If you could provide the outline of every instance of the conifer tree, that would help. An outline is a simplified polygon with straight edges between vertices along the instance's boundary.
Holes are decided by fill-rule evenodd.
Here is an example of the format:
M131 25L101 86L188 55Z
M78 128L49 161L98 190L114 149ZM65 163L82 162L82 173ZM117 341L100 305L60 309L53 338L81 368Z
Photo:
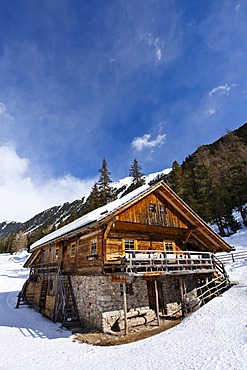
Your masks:
M112 200L113 194L113 190L110 184L113 181L110 179L110 175L111 173L108 169L106 161L104 157L102 161L102 166L100 170L99 169L100 176L97 185L98 185L99 195L99 200L100 206L104 205L110 200Z
M90 193L86 201L85 206L85 213L87 213L99 207L100 205L100 194L98 188L97 183L95 183L92 188Z
M139 164L137 160L138 159L134 159L133 163L131 165L129 170L129 174L132 178L132 184L134 184L136 188L145 184L144 174L141 172L142 168Z
M121 197L122 197L141 186L145 184L145 181L144 174L141 172L142 168L136 159L135 158L133 162L131 165L129 170L129 174L132 178L132 181L130 185L123 193Z
M168 176L167 180L168 184L175 192L177 194L182 197L183 197L184 191L184 178L182 166L176 161L174 161L172 165L172 170Z

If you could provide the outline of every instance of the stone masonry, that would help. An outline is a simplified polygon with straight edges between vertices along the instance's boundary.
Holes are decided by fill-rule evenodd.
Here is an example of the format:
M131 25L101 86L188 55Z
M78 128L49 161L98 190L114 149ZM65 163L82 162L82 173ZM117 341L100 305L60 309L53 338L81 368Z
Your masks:
M113 282L109 276L72 276L72 283L79 313L80 319L85 325L94 326L102 330L103 330L103 313L111 311L118 311L123 309L123 297L121 294L120 283ZM128 309L145 306L148 306L148 296L146 282L140 279L136 279L133 283L133 295L127 295L127 301Z

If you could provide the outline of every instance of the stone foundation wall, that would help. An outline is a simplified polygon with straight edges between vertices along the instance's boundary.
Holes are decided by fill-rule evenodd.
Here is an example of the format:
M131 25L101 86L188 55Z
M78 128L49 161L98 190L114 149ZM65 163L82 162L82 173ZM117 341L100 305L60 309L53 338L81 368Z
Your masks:
M123 296L121 293L121 287L120 283L112 282L111 277L107 276L72 276L72 284L80 318L83 324L96 327L103 331L107 327L109 328L115 320L116 321L123 313ZM172 279L168 277L162 281L162 288L164 303L164 313L170 316L179 311L176 315L181 316L181 294L178 279ZM137 277L132 284L133 290L132 294L127 294L127 303L128 311L142 307L149 307L149 299L148 295L147 282ZM191 277L183 277L188 292L194 290L198 279ZM109 323L105 322L110 319Z
M123 297L121 294L120 283L113 283L110 277L106 276L72 276L72 283L79 313L80 319L84 324L91 325L103 330L103 319L102 314L111 311L118 311L123 309ZM147 293L146 282L140 279L136 279L133 283L133 295L127 294L127 305L129 309L148 305L148 297Z
M181 311L179 311L181 308L181 304L182 302L180 289L179 284L179 280L177 279L172 279L168 277L162 282L162 283L165 310L165 312L169 316L175 315L173 314L177 312L178 317L179 316L181 315ZM183 279L185 288L187 292L193 291L197 283L197 278L196 280L193 276L189 276L185 277L184 275Z

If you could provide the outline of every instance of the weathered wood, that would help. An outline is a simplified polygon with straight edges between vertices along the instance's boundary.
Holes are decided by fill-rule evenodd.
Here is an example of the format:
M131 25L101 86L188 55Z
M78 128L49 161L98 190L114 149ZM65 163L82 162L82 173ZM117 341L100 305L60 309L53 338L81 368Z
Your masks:
M50 281L56 277L57 271L60 266L62 273L75 276L74 282L79 276L100 276L111 284L111 276L117 275L114 281L123 282L124 291L123 296L125 333L128 334L128 321L133 320L133 325L144 320L151 320L153 314L149 313L136 316L131 312L128 319L127 306L126 284L131 278L134 286L135 279L143 278L152 283L152 305L149 306L156 311L158 324L160 325L159 310L164 308L163 291L157 281L167 276L179 276L181 297L183 301L182 275L205 274L210 275L216 268L205 255L204 251L224 250L229 251L230 247L219 237L166 185L160 183L121 205L116 204L116 208L110 207L108 212L102 214L87 225L71 230L67 233L57 235L44 239L32 250L32 254L25 266L30 268L30 276L33 280L29 285L30 292L33 296L32 302L43 309L44 304L48 312L52 309L53 299L51 293L45 292L45 286L40 283L46 278ZM119 309L119 297L107 292L104 304L104 309L109 307ZM181 250L193 247L197 251L203 252L204 255L193 256ZM143 292L143 300L150 303L150 288ZM128 296L132 307L137 295L134 287L134 296ZM90 288L85 283L86 297L90 296ZM83 301L83 310L88 302ZM146 284L140 284L143 288ZM139 287L137 281L135 286Z
M128 333L128 328L127 311L127 302L126 287L126 283L123 283L123 295L124 311L124 317L125 331L125 335L129 334Z
M159 300L158 291L157 284L157 280L154 281L155 291L156 307L156 313L158 326L160 326L159 308Z
M183 302L184 302L184 293L183 280L180 276L178 279L179 279L179 286L181 299L182 305L182 315L184 318L185 314L185 310Z

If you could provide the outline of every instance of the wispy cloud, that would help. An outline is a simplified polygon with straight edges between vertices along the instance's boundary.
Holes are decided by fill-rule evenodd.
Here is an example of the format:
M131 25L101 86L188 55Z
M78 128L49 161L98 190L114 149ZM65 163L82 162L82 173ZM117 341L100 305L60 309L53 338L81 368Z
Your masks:
M232 89L238 86L236 83L230 84L230 85L226 83L227 84L217 86L215 87L208 93L207 104L206 114L210 116L216 114L219 109L222 105L223 104L222 99L223 95L224 96L228 97L230 94Z
M14 120L14 119L8 111L5 104L1 102L0 103L0 124L1 136L0 141L3 142L3 140L8 140L7 133L10 131L12 126L13 126Z
M151 33L150 32L143 35L142 34L140 35L141 41L143 41L147 43L153 50L155 52L155 56L156 62L160 62L162 58L163 48L164 50L165 43L163 40L158 37L156 37Z
M213 96L216 94L219 95L225 95L229 96L230 92L232 89L233 88L238 86L238 85L234 83L235 84L227 85L229 84L221 85L220 85L212 89L208 94L208 96L212 97Z
M158 134L156 138L154 139L151 138L151 134L145 134L141 137L136 137L132 142L132 146L135 150L140 151L141 151L146 148L154 148L160 146L165 143L166 135L167 134Z
M35 173L30 173L30 167L31 163L29 159L20 157L12 145L0 146L0 202L1 206L0 211L0 221L6 220L13 221L24 221L32 217L36 214L55 205L59 205L65 202L80 199L84 196L87 196L95 180L96 179L81 180L69 175L44 181L37 182Z

